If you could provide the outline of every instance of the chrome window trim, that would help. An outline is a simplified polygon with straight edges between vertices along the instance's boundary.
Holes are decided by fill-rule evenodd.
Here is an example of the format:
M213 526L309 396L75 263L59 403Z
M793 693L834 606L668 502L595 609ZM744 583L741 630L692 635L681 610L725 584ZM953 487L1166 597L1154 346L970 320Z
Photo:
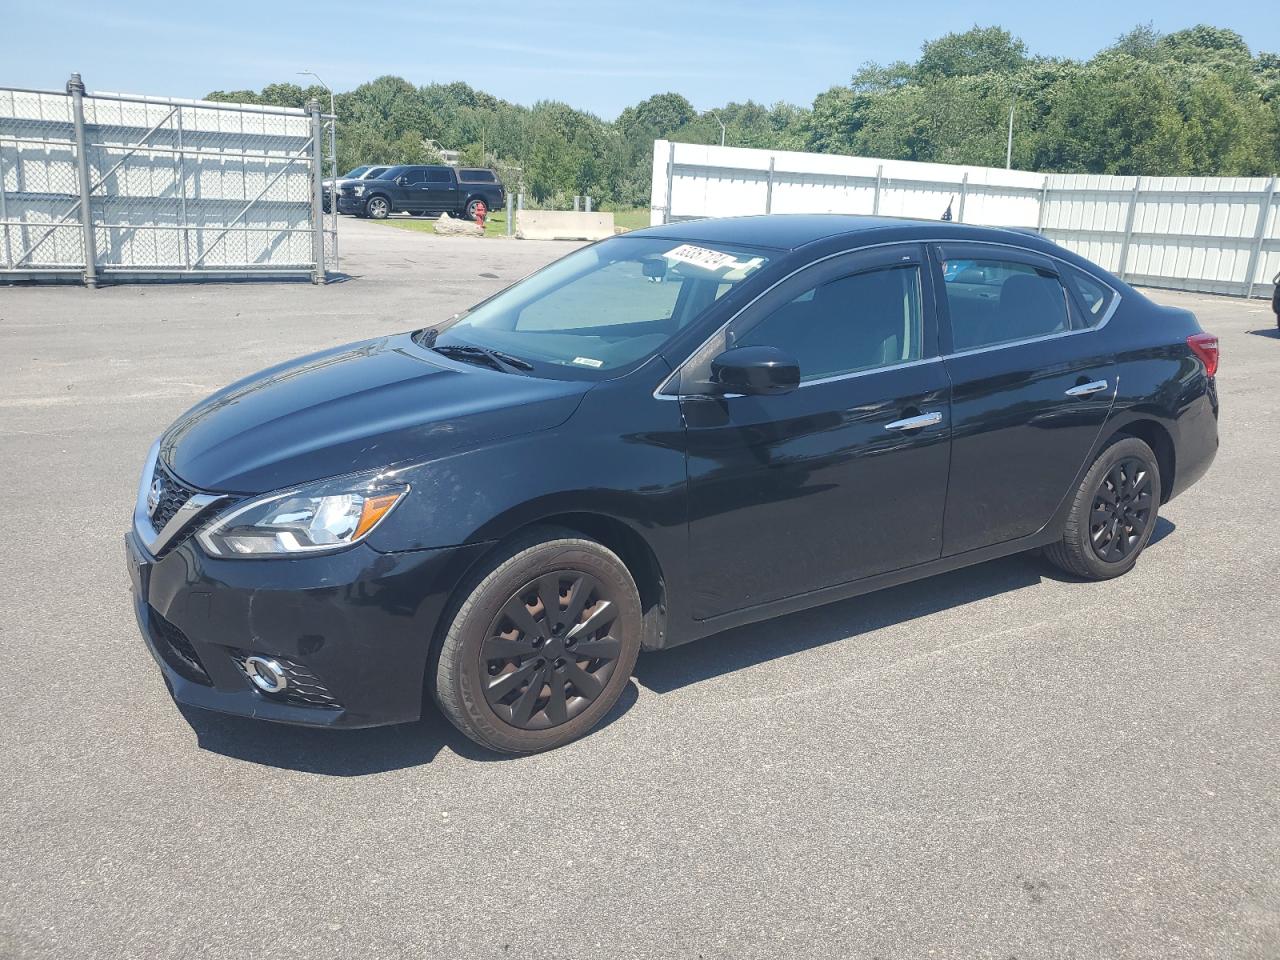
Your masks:
M810 386L851 379L867 375L934 363L942 361L941 355L927 358L905 361L819 378L806 381L802 380L798 385L797 390Z
M947 238L896 240L838 251L811 261L780 278L741 307L720 326L707 337L667 376L655 388L652 395L658 400L677 400L684 396L699 396L662 392L670 385L678 381L682 369L710 342L762 298L780 285L816 265L839 257L892 246L958 243L995 247L1041 256L1075 270L1082 269L1058 256L1011 243L987 240L960 239ZM1093 333L1102 329L1109 323L1123 298L1121 292L1109 283L1089 273L1090 277L1110 289L1114 294L1111 304L1101 320L1094 326L959 351L953 351L933 357L807 382L813 384L876 373L904 366L987 352L1080 334ZM802 381L799 387L804 387L806 382ZM1063 284L1065 294L1070 295Z

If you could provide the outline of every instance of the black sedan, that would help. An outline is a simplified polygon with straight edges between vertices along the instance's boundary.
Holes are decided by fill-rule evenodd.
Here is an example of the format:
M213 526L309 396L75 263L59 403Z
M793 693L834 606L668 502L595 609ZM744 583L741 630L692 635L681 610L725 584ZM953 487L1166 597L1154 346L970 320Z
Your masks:
M1151 538L1160 506L1204 475L1217 450L1217 343L1189 312L1160 306L1091 263L1030 233L950 224L834 216L776 216L692 222L646 229L583 248L438 327L349 345L276 366L221 390L185 414L158 439L145 466L127 544L138 622L174 696L184 704L289 723L352 727L414 720L430 696L461 731L492 750L520 753L552 748L589 732L619 699L639 652L680 644L727 628L1036 548L1073 577L1102 580L1130 570Z

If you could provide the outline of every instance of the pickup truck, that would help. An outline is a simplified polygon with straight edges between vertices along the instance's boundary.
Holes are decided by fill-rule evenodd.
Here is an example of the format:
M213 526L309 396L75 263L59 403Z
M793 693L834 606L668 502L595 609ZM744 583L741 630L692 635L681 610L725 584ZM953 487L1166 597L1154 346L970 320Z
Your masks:
M436 215L444 213L472 219L481 201L491 210L500 208L505 202L505 190L491 170L459 170L446 165L396 165L388 168L378 177L341 184L337 211L375 219L383 219L393 212ZM486 180L476 178L487 174Z
M344 183L376 177L386 170L387 166L364 165L355 168L336 180L339 191ZM329 214L331 199L335 181L331 178L327 178L322 181L323 211Z

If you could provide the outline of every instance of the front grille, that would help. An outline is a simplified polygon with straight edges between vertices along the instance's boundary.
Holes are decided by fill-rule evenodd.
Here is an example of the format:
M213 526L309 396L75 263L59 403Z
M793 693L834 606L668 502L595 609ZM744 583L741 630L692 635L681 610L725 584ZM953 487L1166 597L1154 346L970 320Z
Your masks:
M284 690L277 694L260 693L269 699L298 706L333 710L342 709L340 702L336 699L321 680L307 666L279 657L274 657L286 674L288 682ZM233 650L231 655L248 681L249 677L245 662L247 658L254 655L251 651Z
M195 649L184 633L152 608L149 609L152 636L161 655L171 667L185 678L207 686L213 685Z
M177 479L158 459L152 478L152 487L158 480L161 485L161 493L155 510L150 517L154 532L159 533L178 511L196 492Z

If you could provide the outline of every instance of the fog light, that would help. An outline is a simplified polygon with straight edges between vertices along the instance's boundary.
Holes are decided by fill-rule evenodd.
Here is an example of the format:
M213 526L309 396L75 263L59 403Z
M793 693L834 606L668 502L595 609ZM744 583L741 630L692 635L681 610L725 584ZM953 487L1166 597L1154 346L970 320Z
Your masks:
M285 690L288 685L288 678L283 668L277 660L256 655L247 657L244 662L245 671L252 683L261 691L271 694L279 693Z

